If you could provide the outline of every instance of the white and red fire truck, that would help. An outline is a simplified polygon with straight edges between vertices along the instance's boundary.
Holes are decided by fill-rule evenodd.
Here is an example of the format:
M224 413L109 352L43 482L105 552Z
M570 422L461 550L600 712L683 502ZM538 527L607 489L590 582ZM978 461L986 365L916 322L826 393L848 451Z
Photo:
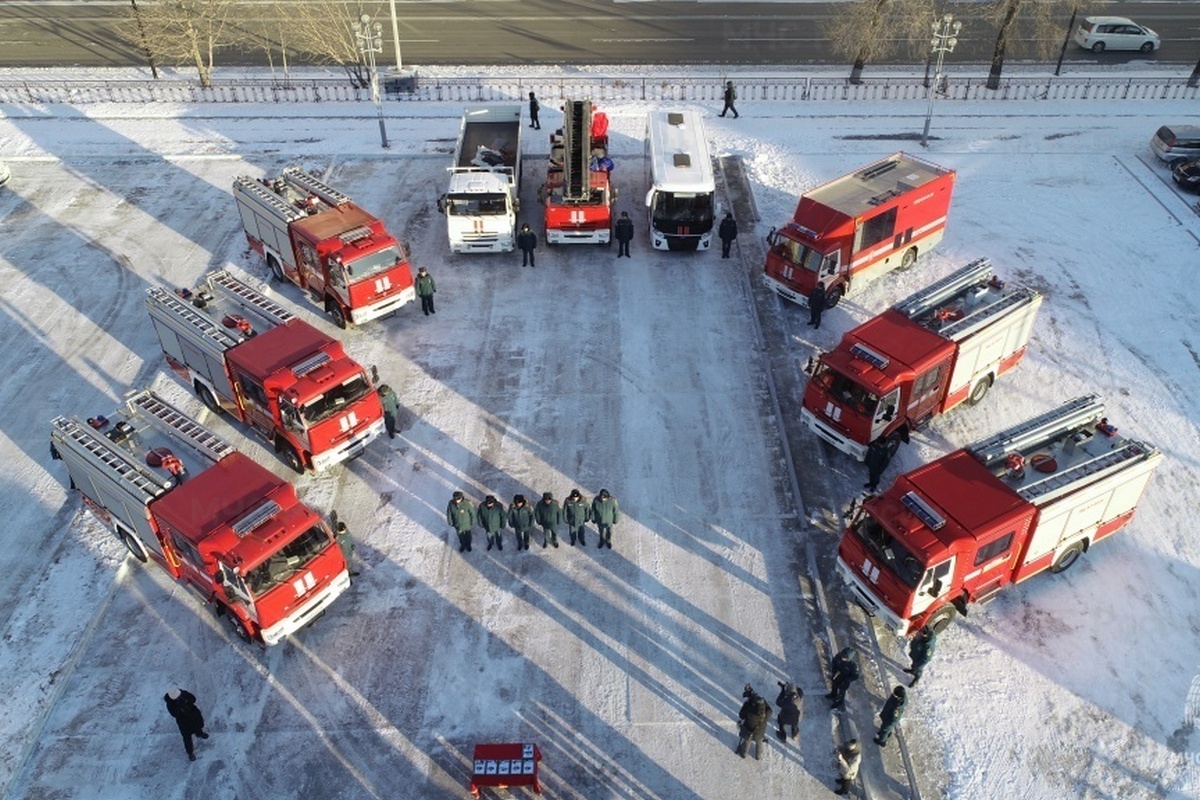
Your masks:
M883 494L866 500L853 514L839 544L837 568L857 602L901 635L928 625L938 631L971 604L990 600L1004 588L1044 571L1063 572L1097 542L1128 524L1162 455L1155 447L1120 435L1104 416L1105 406L1094 396L1085 396L898 477Z
M1034 290L1019 286L1009 286L997 279L988 258L980 258L845 334L836 349L818 356L804 394L802 416L804 423L825 441L861 461L870 442L893 435L907 441L909 431L917 429L937 415L964 402L973 406L982 400L995 379L1016 366L1024 354L1043 297Z
M74 418L60 415L51 421L51 454L66 463L72 487L140 562L154 561L210 605L238 636L272 646L321 615L350 585L348 566L325 520L298 499L294 488L153 393L145 390L132 393L111 417Z
M386 230L383 222L352 202L350 198L298 167L288 167L275 179L236 178L232 190L250 246L265 259L270 271L277 280L289 280L304 289L311 300L325 310L339 327L366 322L392 313L415 298L413 278L404 246Z
M937 244L943 237L955 181L955 172L904 153L897 153L803 194L791 221L769 233L764 279L767 286L784 298L805 306L818 280L824 283L827 307L834 307L842 297L857 291L871 281L896 268L907 269L913 265L918 255Z
M563 127L550 137L550 162L545 183L538 195L544 205L545 237L548 244L575 243L611 244L613 223L612 210L617 192L610 184L611 161L608 156L607 116L602 112L595 112L591 102L586 100L567 100L563 106Z
M208 275L196 289L172 292L157 286L147 290L147 308L168 363L212 411L224 411L248 425L268 442L299 473L310 467L317 472L360 454L384 429L382 405L364 368L346 353L342 345L222 269Z

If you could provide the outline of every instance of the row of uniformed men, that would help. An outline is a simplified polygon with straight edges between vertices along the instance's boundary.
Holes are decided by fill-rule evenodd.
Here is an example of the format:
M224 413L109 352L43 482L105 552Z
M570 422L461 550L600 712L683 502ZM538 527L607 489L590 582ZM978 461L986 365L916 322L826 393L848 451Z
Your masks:
M459 552L471 552L473 527L477 524L483 529L487 539L487 549L503 550L502 531L510 527L515 535L518 550L529 550L531 530L539 526L544 534L543 547L559 547L557 531L564 522L568 527L571 545L586 545L586 523L595 522L599 536L598 547L611 549L612 528L619 522L620 514L618 502L605 488L589 503L578 489L573 489L561 506L549 491L542 494L542 499L531 508L523 494L516 494L511 505L506 508L494 495L487 495L478 508L459 491L454 492L446 511L447 522L457 533L459 540Z

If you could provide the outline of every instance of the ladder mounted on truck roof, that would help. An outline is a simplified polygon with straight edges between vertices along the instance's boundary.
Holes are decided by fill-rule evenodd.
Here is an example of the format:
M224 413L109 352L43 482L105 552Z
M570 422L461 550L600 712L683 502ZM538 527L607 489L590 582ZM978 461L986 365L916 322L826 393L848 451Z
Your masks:
M592 112L592 103L587 100L567 100L563 107L564 118L563 123L564 172L563 189L564 199L568 201L580 201L590 199L590 171Z
M897 311L911 319L917 318L934 310L940 305L962 293L966 288L985 282L994 275L990 259L983 257L975 260L958 270L910 296L893 307Z
M291 223L306 217L305 213L259 180L245 176L240 176L235 179L235 188L243 194L251 197L260 204L271 210L274 214L287 223Z
M1103 474L1116 471L1127 463L1154 457L1158 451L1140 442L1127 440L1114 449L1039 479L1026 483L1016 490L1021 497L1036 505L1042 505L1060 495L1073 491L1078 482L1089 476L1098 480Z
M1022 453L1044 445L1054 439L1086 426L1094 425L1102 417L1105 407L1097 395L1086 395L1066 402L1057 408L1000 432L991 437L966 448L984 465L990 467L1004 460L1008 454L1015 452Z
M306 194L314 195L330 206L335 207L352 202L350 198L343 193L327 185L314 175L302 169L298 166L287 167L281 174L281 177L290 184Z
M238 279L226 270L222 269L210 274L206 280L211 289L219 288L221 292L244 309L254 312L269 320L275 325L283 325L295 317L286 309Z
M208 275L191 296L205 302L201 306L161 287L147 288L147 303L152 309L156 306L166 311L172 318L185 324L193 330L200 339L213 343L222 352L250 338L254 329L247 330L222 324L223 313L228 310L238 310L252 314L269 327L285 324L295 317L283 307L266 297L225 270L219 270ZM218 301L234 305L234 309L210 308L211 304Z
M234 452L234 447L217 435L193 420L175 407L149 390L141 390L130 395L126 402L132 417L140 411L163 430L186 443L203 456L214 463Z
M149 474L139 465L111 447L104 437L95 435L88 427L69 417L59 416L50 421L60 440L82 454L94 464L115 475L132 495L140 495L150 498L159 496L173 485L173 481L164 482L160 476Z

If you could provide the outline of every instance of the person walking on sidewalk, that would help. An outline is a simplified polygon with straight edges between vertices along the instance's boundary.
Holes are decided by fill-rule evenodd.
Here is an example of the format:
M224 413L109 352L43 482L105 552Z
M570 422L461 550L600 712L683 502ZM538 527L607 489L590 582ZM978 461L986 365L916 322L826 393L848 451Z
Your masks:
M896 686L884 705L880 713L881 724L877 734L874 739L875 743L882 747L886 745L892 734L895 727L900 721L904 713L907 701L905 688L901 686Z
M723 95L724 105L723 109L719 116L724 117L727 112L732 112L735 119L740 117L734 105L737 98L737 93L731 80L726 82Z
M724 260L729 258L732 245L736 239L738 234L737 224L733 217L732 213L727 212L725 217L720 224L718 230L718 235L722 244L722 254L721 256Z
M386 384L381 384L377 391L383 408L385 427L390 439L395 439L399 409L398 397L392 388Z
M544 535L543 548L547 547L551 543L555 548L559 547L557 536L557 527L561 524L563 519L562 508L550 492L545 492L535 507L535 520L542 530Z
M504 508L494 495L489 494L477 510L476 520L484 531L487 541L487 550L491 550L495 546L498 550L502 550L502 532L506 525L506 513Z
M601 489L597 497L592 502L592 518L598 528L599 539L598 548L606 548L611 549L611 539L613 526L619 522L620 516L619 506L615 498L611 496L606 489Z
M427 315L436 313L434 307L434 300L433 295L437 292L434 280L425 267L420 267L415 282L415 290L421 301L423 313Z
M528 224L524 224L520 232L516 238L516 243L522 254L522 266L535 267L535 256L534 252L537 246L537 237Z
M455 491L447 508L446 514L447 522L457 533L459 540L459 552L469 552L472 548L472 530L475 523L475 508L472 502L466 499L461 491Z
M578 489L572 489L566 500L563 508L564 518L568 527L571 545L575 546L578 538L578 544L582 546L586 545L585 535L586 531L586 523L591 520L591 506Z
M847 647L838 652L832 659L830 668L832 689L826 697L831 700L831 708L839 708L843 706L846 691L853 682L859 678L860 674L853 649Z
M523 494L516 494L508 511L508 524L513 529L516 536L518 550L529 550L530 532L535 523L533 511L528 504Z
M628 212L622 211L620 217L615 225L615 237L618 243L618 257L631 257L629 251L629 245L634 235L634 226L632 220L628 217Z
M186 752L191 762L196 760L193 741L193 736L208 740L209 734L204 730L205 722L203 716L196 703L196 697L191 693L178 687L173 687L163 696L169 714L173 717L182 736Z
M540 105L533 91L530 91L528 96L529 98L529 111L531 122L530 126L531 128L540 130L540 124L539 117Z

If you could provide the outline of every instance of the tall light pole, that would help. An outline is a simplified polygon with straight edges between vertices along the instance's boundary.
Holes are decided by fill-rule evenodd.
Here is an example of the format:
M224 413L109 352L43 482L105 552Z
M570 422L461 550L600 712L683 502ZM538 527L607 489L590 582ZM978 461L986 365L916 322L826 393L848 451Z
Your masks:
M396 69L398 73L402 72L401 50L398 29L398 25L396 13L395 0L389 0L394 45L396 61Z
M945 54L953 51L957 43L956 37L961 28L961 22L954 21L953 15L946 13L941 19L932 24L931 52L936 53L936 66L933 86L929 89L929 100L921 143L922 147L927 147L927 144L934 104L937 92L942 83L943 73L943 65Z
M360 52L367 64L370 75L372 97L377 109L382 147L387 150L390 146L387 137L379 88L375 55L382 52L382 44L381 25L377 22L372 23L369 15L363 14L359 23L354 24L355 35L357 39Z

